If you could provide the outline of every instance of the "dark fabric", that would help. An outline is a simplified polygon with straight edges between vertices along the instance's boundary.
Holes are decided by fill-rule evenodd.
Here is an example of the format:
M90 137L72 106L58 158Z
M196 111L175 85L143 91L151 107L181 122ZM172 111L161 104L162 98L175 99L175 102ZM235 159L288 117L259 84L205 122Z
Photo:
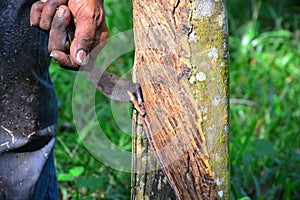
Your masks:
M15 200L53 200L58 199L57 190L57 183L54 165L53 154L51 150L54 143L54 138L49 144L49 145L37 151L33 152L11 153L11 152L1 155L1 162L5 163L6 167L2 167L0 171L0 186L1 190L0 195L0 199Z
M55 140L55 132L57 120L57 103L53 85L50 80L48 71L50 60L49 53L47 47L48 37L46 33L35 27L30 27L29 17L30 7L36 1L32 0L1 0L0 3L0 199L57 199L57 188L52 151ZM51 198L49 195L55 193Z

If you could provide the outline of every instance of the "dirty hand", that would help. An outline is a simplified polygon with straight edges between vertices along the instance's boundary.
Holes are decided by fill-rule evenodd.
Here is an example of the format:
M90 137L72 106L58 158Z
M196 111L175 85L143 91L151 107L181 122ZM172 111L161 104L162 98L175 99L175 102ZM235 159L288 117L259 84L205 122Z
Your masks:
M91 50L97 47L96 51L100 51L109 36L109 33L105 21L103 6L103 0L41 0L32 5L31 12L30 18L32 25L37 26L45 30L50 31L49 42L48 47L51 52L51 56L55 59L60 66L67 69L78 70L80 66L86 64L88 58L87 57ZM66 55L70 53L70 56Z

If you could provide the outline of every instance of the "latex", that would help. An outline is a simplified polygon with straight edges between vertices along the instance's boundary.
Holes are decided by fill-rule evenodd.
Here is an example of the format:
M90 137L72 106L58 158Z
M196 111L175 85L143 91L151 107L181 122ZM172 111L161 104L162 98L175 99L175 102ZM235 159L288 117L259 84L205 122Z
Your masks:
M109 32L105 20L103 5L103 1L95 0L70 0L67 2L64 0L42 0L44 1L39 1L34 4L31 9L30 20L32 26L39 26L42 30L50 31L50 35L48 47L52 57L55 59L60 66L67 69L78 70L80 66L85 64L87 61L89 52L96 47L99 51L103 47L106 41L109 36Z

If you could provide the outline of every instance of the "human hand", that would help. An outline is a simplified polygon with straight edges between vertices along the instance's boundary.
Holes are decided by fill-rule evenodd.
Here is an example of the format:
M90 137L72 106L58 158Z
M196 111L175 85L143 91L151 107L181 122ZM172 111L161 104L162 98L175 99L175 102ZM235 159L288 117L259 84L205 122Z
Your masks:
M57 8L61 5L65 5L67 4L67 0L41 0L34 3L31 8L30 17L30 24L33 26L38 26L42 29L48 31L50 30L51 26L52 20L56 12Z
M65 2L61 0L50 0L46 1L42 0L33 4L31 11L31 24L39 27L45 30L50 30L49 44L48 47L51 52L51 56L55 59L60 66L67 69L78 70L80 66L87 63L87 56L90 52L90 51L96 47L96 52L101 50L109 36L109 33L105 21L103 6L103 2L98 0L68 0L68 6L64 5ZM53 6L57 6L52 14ZM49 28L48 24L52 24ZM70 56L66 55L70 53Z

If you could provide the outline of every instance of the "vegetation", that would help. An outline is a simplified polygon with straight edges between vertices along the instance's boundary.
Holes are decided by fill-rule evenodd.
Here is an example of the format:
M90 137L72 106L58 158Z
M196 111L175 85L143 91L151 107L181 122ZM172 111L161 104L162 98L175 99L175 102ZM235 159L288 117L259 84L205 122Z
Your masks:
M248 197L252 199L300 199L300 194L300 133L300 102L298 97L300 80L300 69L299 14L299 6L291 5L292 1L271 2L251 1L250 8L243 7L239 1L232 1L232 5L228 5L229 10L231 58L230 72L231 96L231 172L232 199L237 199L243 197ZM244 17L241 17L241 13L245 13Z
M232 199L300 199L300 101L298 96L300 92L300 6L292 1L250 1L232 0L227 2L230 30L230 70L231 106L230 110L231 120L231 183ZM60 110L57 142L55 150L56 162L60 191L62 199L129 199L130 193L130 174L107 167L88 152L77 134L73 120L72 103L72 93L76 72L72 72L61 69L53 62L51 68L51 76L56 88ZM120 129L114 120L111 101L96 92L95 104L100 126L110 140L121 149L131 152L131 138L128 134L128 130ZM107 21L112 35L132 28L132 7L127 1L105 0ZM133 62L133 51L120 57L108 68L121 75L129 70ZM85 96L80 97L76 96L76 101L85 101Z

